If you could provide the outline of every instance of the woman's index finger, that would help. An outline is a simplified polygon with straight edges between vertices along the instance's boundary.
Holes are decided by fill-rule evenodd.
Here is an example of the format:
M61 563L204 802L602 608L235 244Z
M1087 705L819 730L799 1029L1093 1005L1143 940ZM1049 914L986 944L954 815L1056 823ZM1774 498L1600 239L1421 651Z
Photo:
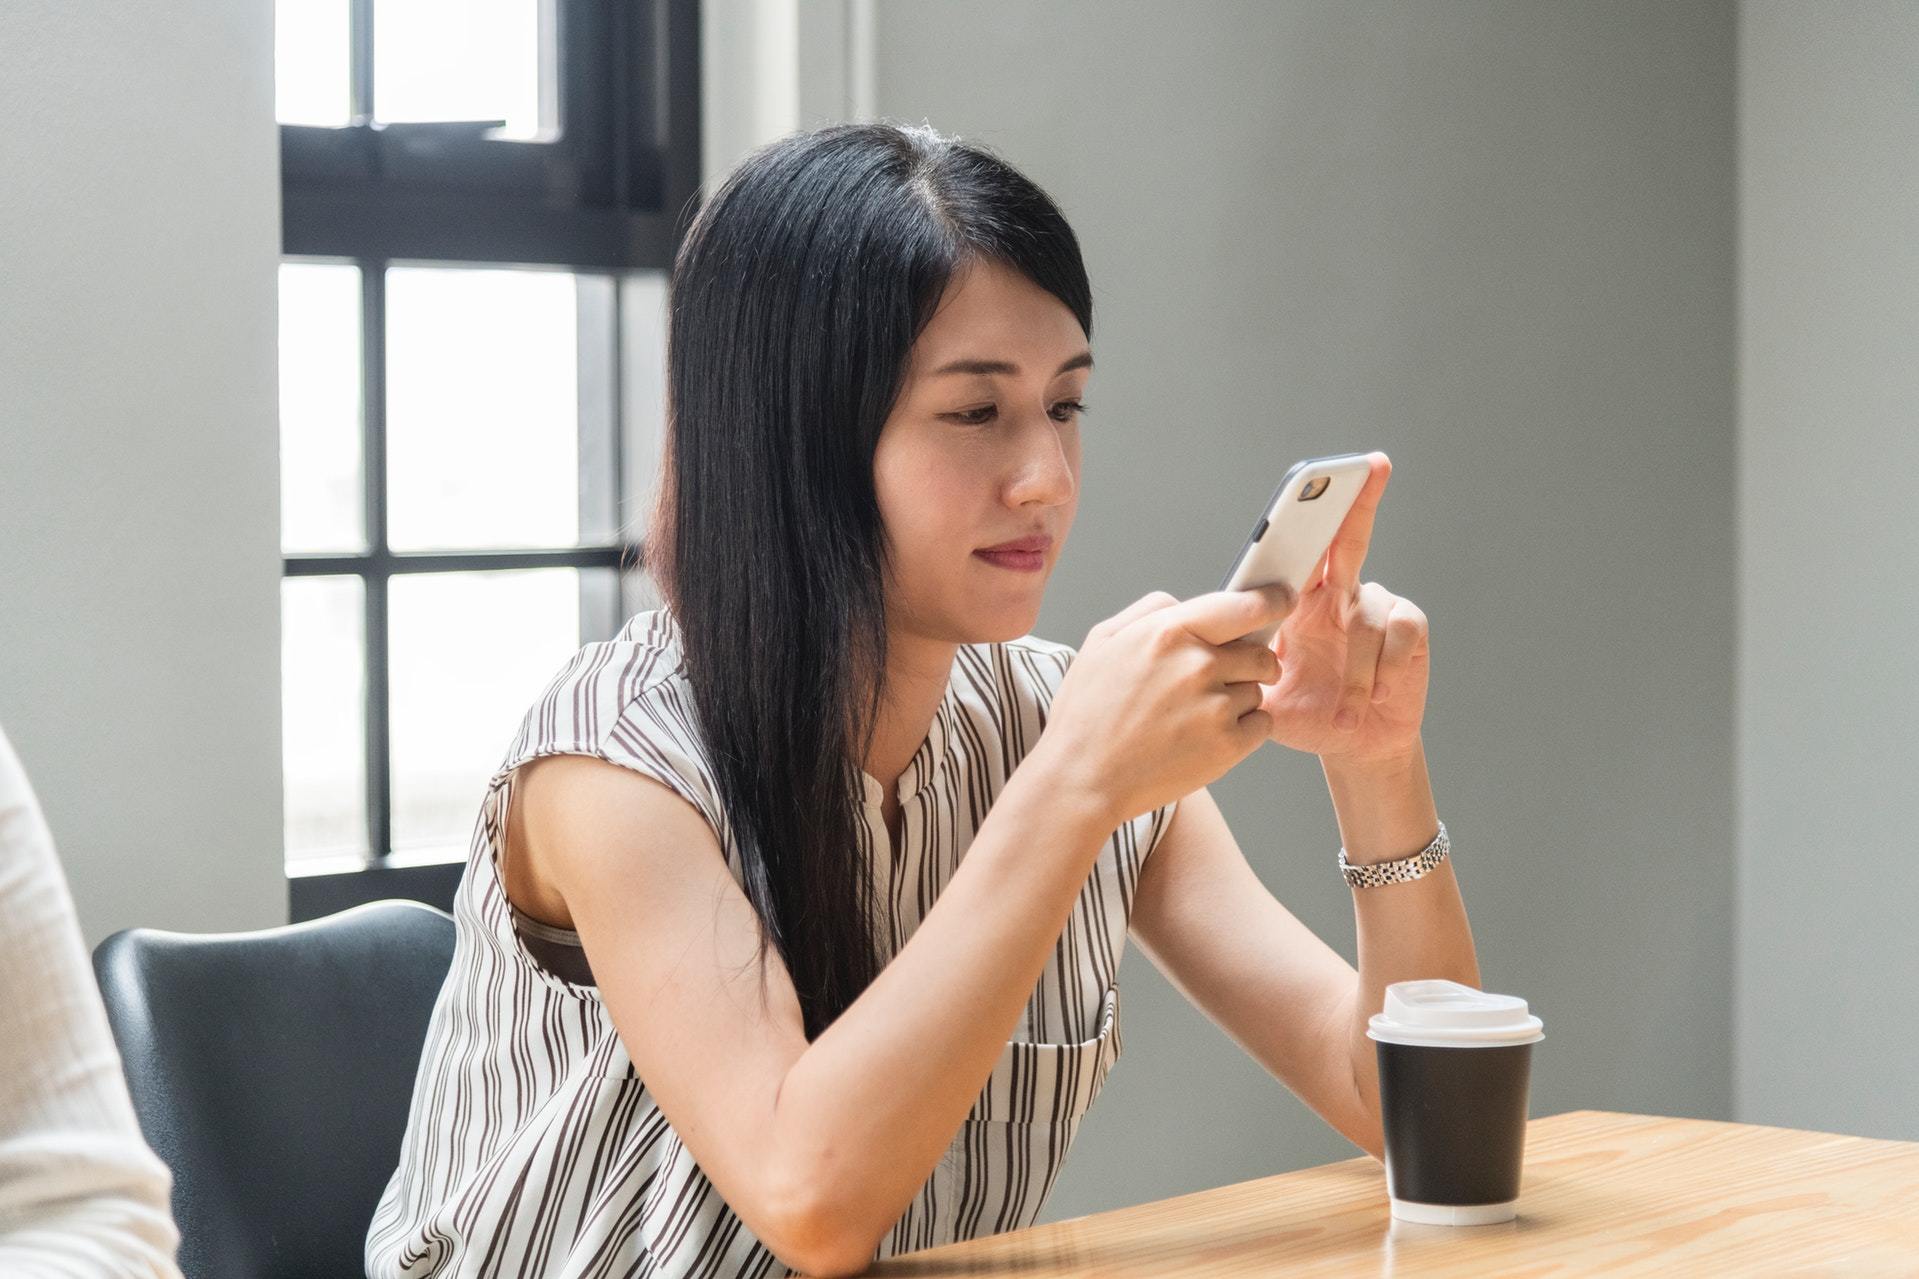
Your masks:
M1376 513L1391 472L1391 461L1385 453L1376 451L1369 455L1369 474L1329 548L1328 582L1345 590L1356 589L1361 567L1368 551Z

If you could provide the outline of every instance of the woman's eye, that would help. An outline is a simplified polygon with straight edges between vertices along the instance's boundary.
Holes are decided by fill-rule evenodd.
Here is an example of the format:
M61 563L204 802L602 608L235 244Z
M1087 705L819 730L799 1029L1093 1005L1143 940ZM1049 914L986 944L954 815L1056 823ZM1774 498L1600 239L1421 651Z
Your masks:
M949 419L967 425L984 425L997 415L997 406L990 405L944 414ZM1086 406L1082 401L1075 399L1058 402L1048 413L1054 420L1063 423L1086 411Z

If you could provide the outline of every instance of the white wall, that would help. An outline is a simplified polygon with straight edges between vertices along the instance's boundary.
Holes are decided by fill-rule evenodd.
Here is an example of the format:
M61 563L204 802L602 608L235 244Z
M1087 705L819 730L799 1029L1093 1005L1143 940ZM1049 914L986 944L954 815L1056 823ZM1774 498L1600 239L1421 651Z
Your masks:
M753 147L795 129L803 75L795 52L804 13L799 0L702 0L702 170L705 189L709 190ZM837 7L845 0L828 0Z
M272 102L271 0L219 0L193 5L12 0L0 7L0 421L0 714L47 812L89 942L134 923L201 931L261 926L285 920L281 819L275 273L279 247L277 139Z
M1919 734L1919 506L1912 491L1919 472L1919 6L1886 0L1835 7L1749 2L1740 7L1740 529L1738 1117L1755 1122L1919 1140Z
M752 148L803 127L834 120L867 118L873 113L875 0L702 0L702 179L710 191Z
M1076 643L1090 624L1153 587L1186 595L1213 588L1278 474L1296 456L1380 445L1397 462L1367 572L1429 611L1435 651L1428 748L1488 988L1525 995L1546 1021L1532 1095L1535 1115L1585 1107L1729 1118L1733 851L1734 399L1733 11L1729 3L1162 3L1145 0L975 0L965 5L898 0L876 6L877 109L991 143L1059 198L1083 240L1097 299L1081 511L1039 629ZM1050 1220L1358 1154L1174 993L1136 949L1127 958L1127 1053L1083 1130L1045 1216ZM1215 789L1256 870L1281 899L1350 959L1352 899L1333 866L1338 840L1317 762L1268 746Z

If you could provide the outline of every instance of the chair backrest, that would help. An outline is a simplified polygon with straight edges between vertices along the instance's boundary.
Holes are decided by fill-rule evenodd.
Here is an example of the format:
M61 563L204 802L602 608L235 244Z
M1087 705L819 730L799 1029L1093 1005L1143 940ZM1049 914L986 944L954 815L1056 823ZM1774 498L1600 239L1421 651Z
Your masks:
M94 950L94 967L144 1135L174 1173L173 1207L181 1233L180 1266L188 1279L290 1279L363 1274L363 1243L377 1201L395 1167L428 1020L453 956L454 924L446 912L415 902L382 900L318 920L246 933L191 935L139 928L113 934Z

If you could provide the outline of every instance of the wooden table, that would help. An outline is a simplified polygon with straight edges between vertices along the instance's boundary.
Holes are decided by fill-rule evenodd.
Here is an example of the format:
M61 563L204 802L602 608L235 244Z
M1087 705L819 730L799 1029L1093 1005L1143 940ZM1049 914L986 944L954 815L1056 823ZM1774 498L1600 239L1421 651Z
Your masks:
M1390 1218L1383 1166L1369 1156L894 1257L872 1267L870 1275L1174 1276L1412 1274L1423 1275L1726 1274L1919 1275L1919 1144L1742 1124L1584 1110L1530 1120L1517 1219L1494 1225L1455 1227L1413 1224Z

